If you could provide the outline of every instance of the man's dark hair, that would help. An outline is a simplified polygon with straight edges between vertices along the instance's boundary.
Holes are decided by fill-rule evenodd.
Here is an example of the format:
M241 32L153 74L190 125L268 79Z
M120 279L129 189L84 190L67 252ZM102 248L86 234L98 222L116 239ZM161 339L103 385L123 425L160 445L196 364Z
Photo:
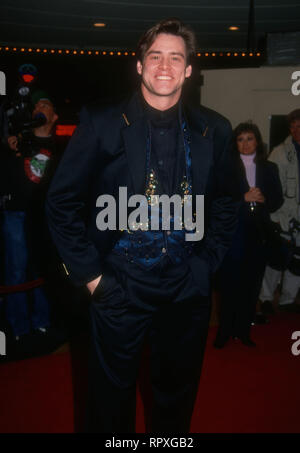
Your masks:
M297 110L294 110L287 115L287 119L288 127L290 127L293 122L297 120L300 120L300 109L295 109Z
M194 32L177 18L169 18L171 19L166 19L159 22L145 32L140 39L138 43L137 50L136 54L139 61L143 62L146 53L153 43L159 34L163 33L172 35L179 36L184 40L186 48L187 54L187 65L191 64L191 60L194 55L196 51L196 38Z
M265 150L261 134L259 129L257 125L253 123L249 122L244 122L246 123L241 123L234 129L233 134L233 146L234 150L238 153L237 140L238 136L244 133L250 132L254 134L257 143L256 154L256 160L260 160L265 158Z

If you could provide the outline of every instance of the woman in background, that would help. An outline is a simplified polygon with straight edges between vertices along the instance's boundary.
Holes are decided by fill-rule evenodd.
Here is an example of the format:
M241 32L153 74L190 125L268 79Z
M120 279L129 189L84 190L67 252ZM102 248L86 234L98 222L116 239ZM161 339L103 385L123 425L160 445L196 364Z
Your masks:
M253 319L266 264L267 252L268 227L270 223L270 213L275 211L284 203L277 165L265 159L262 138L258 127L251 123L240 123L234 131L233 144L233 152L238 153L237 168L243 200L239 212L238 226L231 247L226 255L218 274L219 287L221 295L220 322L214 346L221 349L231 337L239 339L246 346L256 346L250 337L251 323Z

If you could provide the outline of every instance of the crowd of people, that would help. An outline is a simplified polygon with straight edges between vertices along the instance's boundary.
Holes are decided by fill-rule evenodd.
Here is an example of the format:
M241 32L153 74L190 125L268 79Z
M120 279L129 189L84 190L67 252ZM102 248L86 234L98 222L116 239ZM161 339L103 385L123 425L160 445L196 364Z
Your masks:
M141 353L146 337L151 347L152 382L154 399L152 427L153 432L188 432L200 375L210 316L212 280L220 296L220 316L215 348L223 348L232 336L248 347L256 347L251 335L251 325L255 322L257 301L261 299L262 317L273 310L274 293L283 273L279 308L297 311L295 301L300 281L298 261L300 207L300 108L287 115L290 136L266 157L260 131L253 122L240 123L232 132L229 121L218 113L204 107L188 105L182 94L183 83L191 76L196 44L194 33L177 19L167 19L160 22L146 31L138 43L137 72L140 77L140 88L126 101L110 105L94 104L83 109L80 122L58 166L54 129L58 117L51 97L45 91L32 91L30 112L35 123L26 135L11 133L5 113L1 135L1 235L4 254L4 278L1 283L5 297L4 313L12 343L19 345L29 338L36 342L51 334L51 292L45 291L50 267L61 262L71 282L86 289L89 297L90 345L90 365L87 430L95 432L133 432L135 425L135 385ZM125 185L130 194L145 194L149 223L154 220L151 209L157 196L180 194L182 202L188 194L198 203L197 195L205 193L204 216L204 237L202 241L186 241L187 226L175 229L175 213L167 228L151 228L147 231L98 228L99 193L112 198ZM159 226L165 222L164 211L158 208ZM58 278L55 285L59 293L64 282ZM280 258L274 266L274 250ZM74 294L65 292L62 297L72 298Z
M296 255L300 242L300 233L295 225L300 221L299 167L300 151L300 110L294 110L286 117L290 133L288 137L267 156L258 126L251 122L240 123L233 132L232 151L237 157L235 170L240 182L240 189L243 199L238 215L238 225L230 247L215 278L215 289L220 294L219 325L214 347L223 348L230 338L238 339L247 346L256 346L250 335L251 328L254 324L268 322L267 317L275 313L274 300L275 292L280 283L280 294L277 309L294 312L300 312L300 306L295 302L300 284L300 258ZM17 286L2 297L2 314L5 318L15 342L29 335L46 335L50 328L50 302L42 284L38 283L36 287L26 289L26 282L47 276L45 258L50 251L49 242L51 242L44 217L44 206L47 189L57 166L58 158L55 148L54 126L58 118L53 101L44 90L36 90L32 97L32 115L43 114L46 118L46 123L32 130L30 142L30 152L24 150L21 136L3 135L1 153L1 226L2 244L5 259L2 263L5 277L1 284L10 287ZM275 252L280 264L271 264ZM273 242L275 229L277 242Z
M287 119L290 134L283 143L276 147L266 159L260 131L257 126L251 123L241 123L234 129L232 151L239 154L237 170L241 177L241 191L243 195L243 201L239 211L238 226L231 245L218 272L218 283L221 297L220 322L214 346L218 348L224 347L230 337L240 339L245 346L254 347L256 343L249 337L252 324L268 322L266 316L274 314L274 303L275 291L282 280L278 309L300 313L300 305L295 303L300 279L297 256L299 243L299 196L300 108L288 114ZM260 302L260 317L255 313L259 300Z

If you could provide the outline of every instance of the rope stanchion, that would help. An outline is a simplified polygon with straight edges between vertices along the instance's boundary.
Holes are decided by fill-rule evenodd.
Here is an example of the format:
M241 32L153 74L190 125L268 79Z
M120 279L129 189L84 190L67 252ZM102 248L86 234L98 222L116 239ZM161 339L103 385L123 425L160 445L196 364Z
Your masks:
M8 286L0 286L0 294L9 294L18 292L22 292L30 290L43 285L45 283L45 279L43 278L38 278L38 279L27 282L21 284Z

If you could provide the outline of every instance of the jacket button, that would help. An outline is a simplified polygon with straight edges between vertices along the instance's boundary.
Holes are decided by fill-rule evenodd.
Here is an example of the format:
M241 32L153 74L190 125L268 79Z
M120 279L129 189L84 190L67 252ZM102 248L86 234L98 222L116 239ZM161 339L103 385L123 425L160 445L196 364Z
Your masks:
M166 248L163 247L162 249L162 253L166 253Z
M171 235L171 231L167 231L167 235L170 236Z

